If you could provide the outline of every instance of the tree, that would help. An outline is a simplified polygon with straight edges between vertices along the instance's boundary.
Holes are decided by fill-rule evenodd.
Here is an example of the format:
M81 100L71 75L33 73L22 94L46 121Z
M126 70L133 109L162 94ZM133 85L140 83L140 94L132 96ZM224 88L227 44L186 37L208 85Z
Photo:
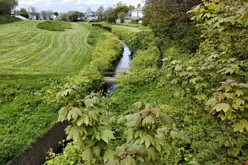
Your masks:
M65 21L67 21L67 14L63 13L60 13L59 16L60 20Z
M121 12L119 16L120 18L121 23L124 23L126 15L126 13L125 12Z
M50 11L41 11L41 16L44 17L42 18L46 20L50 19L53 13L53 12L49 10Z
M21 8L20 11L20 15L28 19L29 17L29 16L26 9L25 8Z
M58 12L54 12L54 14L57 18L59 15L59 13Z
M0 0L0 14L10 14L11 10L12 9L16 6L18 5L18 1L16 0Z
M76 11L74 12L73 12L71 16L71 20L75 22L78 21L78 18L82 18L84 15L82 12Z
M123 2L121 1L117 3L116 6L117 7L124 6Z
M97 9L98 15L98 20L101 21L103 20L104 14L104 10L103 6L100 6L98 10Z
M201 0L158 0L160 1L154 0L147 0L144 14L145 14L144 20L147 25L148 22L155 34L161 38L172 39L170 40L177 41L189 49L189 50L194 52L199 46L200 39L199 32L190 19L190 15L186 13L193 7L201 3Z
M121 18L122 15L122 19L125 19L125 16L128 11L130 11L130 8L126 6L120 6L114 9L108 13L108 20L110 23L114 23L116 22L115 20L119 17Z

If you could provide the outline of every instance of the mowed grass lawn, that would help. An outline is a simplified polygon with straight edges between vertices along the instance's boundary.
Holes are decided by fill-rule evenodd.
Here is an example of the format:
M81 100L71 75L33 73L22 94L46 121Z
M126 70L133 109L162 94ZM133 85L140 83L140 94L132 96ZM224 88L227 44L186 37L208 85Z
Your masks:
M35 27L40 22L36 21L22 21L16 23L0 25L0 74L65 74L80 70L84 64L88 63L91 59L91 55L88 52L89 47L86 41L89 31L81 25L74 23L72 25L72 29L61 32L57 32L39 29Z
M39 21L23 21L19 22L0 25L0 165L5 164L10 160L19 157L25 150L29 149L36 140L41 137L56 123L58 110L54 106L44 102L44 91L54 86L62 86L65 82L64 77L76 74L87 64L91 61L91 51L94 48L87 44L87 38L91 30L80 24L72 23L72 29L61 32L48 31L36 28Z

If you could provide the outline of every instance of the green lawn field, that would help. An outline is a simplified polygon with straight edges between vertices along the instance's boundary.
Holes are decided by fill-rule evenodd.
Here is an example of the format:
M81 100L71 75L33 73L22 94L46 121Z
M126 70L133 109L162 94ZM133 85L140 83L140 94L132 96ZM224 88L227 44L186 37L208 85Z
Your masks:
M80 72L87 63L91 62L91 53L94 47L86 43L89 35L94 32L97 39L102 37L103 32L96 32L87 25L82 24L72 23L72 29L60 32L51 31L39 29L35 26L41 21L21 21L19 22L0 25L0 165L5 164L10 160L18 157L26 150L30 148L37 138L42 137L56 122L58 114L57 110L54 106L44 102L44 95L45 91L54 86L63 86L66 82L65 77L74 75Z
M88 51L89 46L86 43L86 39L89 33L87 29L80 25L75 23L72 24L73 29L62 32L57 32L39 29L35 26L40 22L36 21L24 21L15 23L2 25L0 27L0 74L48 74L52 73L65 74L76 71L81 69L84 64L88 63L92 59Z

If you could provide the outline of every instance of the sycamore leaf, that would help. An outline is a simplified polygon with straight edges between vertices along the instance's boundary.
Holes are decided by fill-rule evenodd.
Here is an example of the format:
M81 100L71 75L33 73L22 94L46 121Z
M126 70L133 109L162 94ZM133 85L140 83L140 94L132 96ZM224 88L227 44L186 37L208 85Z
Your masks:
M217 98L211 98L211 99L207 101L206 105L209 106L213 107L214 106L219 102L215 99Z
M76 107L72 108L69 112L67 116L69 122L71 119L77 120L78 117L83 115L80 109Z
M154 139L155 143L155 147L158 152L161 152L161 147L162 143L160 139Z
M89 111L88 114L88 116L92 119L96 121L98 121L98 114L97 113L93 111Z
M144 136L143 135L143 131L141 130L137 130L139 131L136 131L134 137L136 138Z
M107 143L112 139L114 139L114 136L112 131L110 130L101 130L100 133L101 139Z
M139 126L139 125L141 121L141 115L138 113L134 113L136 114L127 115L126 117L127 121L126 125L129 127L132 127Z
M67 107L64 107L60 109L59 114L58 121L61 122L65 121L67 118L68 112Z
M238 106L246 104L245 103L245 101L239 98L236 98L232 101Z
M240 124L242 123L237 123L233 124L233 126L234 132L238 132L238 131L242 133L244 131L244 127Z
M68 136L67 135L67 140L73 139L73 140L77 141L80 137L82 133L82 132L79 127L75 126L70 126L72 125L69 126L65 129L66 133Z
M135 160L132 156L128 155L123 159L121 160L120 165L136 165L137 164Z
M141 101L134 103L134 106L138 108L138 109L142 108L143 104L142 101Z
M145 143L145 145L147 148L152 144L154 147L155 143L154 138L153 137L149 135L146 135L142 137L140 143L141 144Z
M148 155L147 159L149 163L151 161L149 160L155 161L156 157L156 152L154 148L153 147L149 147L147 150Z
M224 93L224 96L228 99L233 99L235 96L235 94L231 93Z
M225 113L230 109L230 105L225 103L220 103L213 107L213 110L217 110L215 111L220 112L222 109Z
M129 141L133 139L134 134L134 130L132 129L128 129L126 133L126 137L127 141Z
M93 154L91 148L86 149L85 152L84 150L82 154L83 160L84 160L88 163L90 163L91 162L93 158Z
M243 90L237 89L236 91L235 89L235 94L239 97L244 95L244 94Z
M94 98L92 99L85 99L84 102L86 106L86 107L90 107L94 106L94 103L95 105L98 101L98 99Z
M142 126L146 126L150 127L151 125L155 124L155 119L152 115L148 115L150 116L147 116L143 119L142 124Z
M101 148L99 146L95 146L94 148L93 146L93 151L94 155L98 158L100 158Z
M89 117L87 115L83 114L77 121L77 125L80 126L83 124L84 124L88 125L89 123Z
M111 149L107 149L104 154L103 158L104 162L105 163L109 161L113 161L114 159L114 154L112 150Z

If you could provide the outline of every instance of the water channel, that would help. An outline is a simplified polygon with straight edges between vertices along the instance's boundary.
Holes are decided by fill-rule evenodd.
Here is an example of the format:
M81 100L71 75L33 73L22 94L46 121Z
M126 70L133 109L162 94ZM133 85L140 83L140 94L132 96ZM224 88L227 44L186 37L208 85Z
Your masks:
M68 125L70 123L59 123L54 127L43 137L38 140L37 140L36 144L33 145L32 148L27 151L19 158L15 160L13 160L7 163L7 165L40 165L44 164L48 152L50 148L52 148L54 152L59 153L63 152L61 147L58 143L66 138L64 131L64 130ZM115 70L115 74L113 75L114 77L119 73L128 72L132 59L132 54L128 46L122 41L124 48L123 56L117 64ZM114 92L118 86L118 84L110 84L112 85L108 85L108 92Z
M128 72L129 68L130 70L130 66L132 59L132 54L129 47L122 41L123 45L124 45L124 49L122 58L121 59L118 63L115 69L115 74L114 76L116 77L118 73ZM118 86L118 84L112 84L108 86L108 92L112 93L113 92L115 91Z

